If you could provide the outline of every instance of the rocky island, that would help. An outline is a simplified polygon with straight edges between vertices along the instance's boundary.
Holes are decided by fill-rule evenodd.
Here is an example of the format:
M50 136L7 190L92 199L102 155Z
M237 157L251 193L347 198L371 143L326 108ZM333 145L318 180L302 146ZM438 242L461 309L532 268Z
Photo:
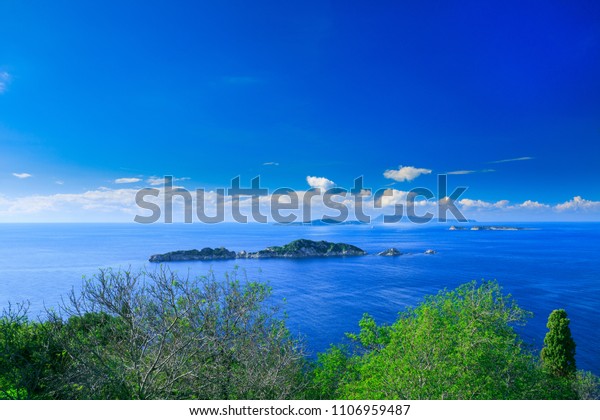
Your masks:
M237 253L228 249L223 247L213 248L206 247L200 250L195 249L191 250L182 250L152 255L148 260L154 263L188 261L203 261L237 259L256 259L279 258L299 259L304 258L362 256L367 255L367 252L353 245L342 243L336 243L325 241L316 241L304 239L299 239L282 246L273 246L254 252L241 251ZM390 248L376 254L379 256L398 256L405 254L396 248ZM428 254L434 254L437 252L429 248L423 253Z
M250 252L242 251L237 254L237 258L295 258L318 257L362 256L367 254L365 251L355 246L343 243L335 243L324 241L315 241L303 239L299 239L291 242L283 246L274 246L255 252Z
M169 252L161 254L152 255L149 259L150 262L161 262L184 261L198 261L215 260L236 259L236 253L227 249L222 247L218 248L212 248L206 247L199 251L195 249L191 250L184 250Z
M378 253L377 255L382 256L398 256L402 255L402 252L395 248L390 248L388 249Z
M357 256L367 255L366 251L352 245L343 243L335 243L324 241L315 241L303 239L299 239L282 246L272 246L256 252L251 252L241 251L236 253L225 248L204 248L200 251L196 250L177 251L160 254L152 255L148 261L152 262L193 261L221 260L228 259L291 258L330 257Z
M452 231L460 230L483 231L511 231L524 230L527 229L522 227L504 226L473 226L469 227L461 226L452 226L448 229Z

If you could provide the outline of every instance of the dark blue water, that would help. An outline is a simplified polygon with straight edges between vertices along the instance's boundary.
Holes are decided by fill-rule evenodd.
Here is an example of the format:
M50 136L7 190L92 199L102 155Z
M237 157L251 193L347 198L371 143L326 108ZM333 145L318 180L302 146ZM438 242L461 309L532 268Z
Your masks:
M53 307L73 287L80 287L82 275L92 276L100 267L155 267L147 261L149 255L174 250L221 246L234 250L258 250L270 245L281 245L298 238L347 242L374 253L393 246L410 254L395 258L370 255L363 257L299 260L243 260L185 263L174 263L169 266L179 271L205 275L211 268L218 276L238 265L253 280L269 281L277 299L286 298L285 309L289 316L288 325L292 331L305 337L309 349L313 354L344 338L344 332L355 331L363 313L368 312L380 322L393 322L398 312L407 306L415 305L426 295L476 279L497 279L506 292L514 296L521 307L534 313L534 317L520 330L525 340L538 348L542 346L547 316L552 309L561 308L567 309L576 343L578 367L600 374L600 318L600 224L522 224L535 229L519 231L449 231L447 226L418 227L390 226L289 226L222 224L218 225L42 224L0 224L0 305L25 300L30 301L32 314L40 313L44 306ZM424 255L423 251L430 248L439 252L435 255Z

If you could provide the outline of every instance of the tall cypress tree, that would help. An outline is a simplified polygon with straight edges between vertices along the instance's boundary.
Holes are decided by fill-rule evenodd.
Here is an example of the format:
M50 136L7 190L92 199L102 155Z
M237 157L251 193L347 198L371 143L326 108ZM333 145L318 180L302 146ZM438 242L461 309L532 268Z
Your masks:
M576 345L572 337L569 325L570 321L564 308L553 311L549 316L547 326L549 330L544 339L544 347L542 350L541 355L544 367L550 371L553 375L561 377L569 377L574 376L576 372L575 351Z

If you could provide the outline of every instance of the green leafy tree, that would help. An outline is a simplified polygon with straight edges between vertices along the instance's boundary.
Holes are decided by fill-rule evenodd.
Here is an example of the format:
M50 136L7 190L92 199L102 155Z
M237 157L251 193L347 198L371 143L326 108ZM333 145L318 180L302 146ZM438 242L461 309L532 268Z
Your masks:
M320 381L315 389L316 397L350 399L488 399L569 398L573 395L568 385L552 378L541 370L537 361L527 350L512 326L523 322L529 314L519 308L511 297L502 294L499 286L494 282L484 282L480 286L473 282L461 286L452 291L444 291L429 297L418 307L403 312L394 324L387 326L377 326L371 317L365 316L360 323L360 333L348 336L355 340L356 346L352 354L340 355L340 348L334 348L321 357L315 371L315 377ZM336 372L331 369L343 369Z
M5 311L0 319L0 399L24 399L31 398L40 387L40 373L37 368L39 356L37 349L41 338L36 328L27 321L25 304L15 308L11 306Z
M351 369L351 359L348 354L348 349L341 345L333 346L327 352L319 354L316 365L311 372L311 382L310 387L307 393L310 399L335 399L339 397L338 391L343 384L348 381L348 376Z
M11 305L0 315L0 399L28 399L51 398L51 379L64 371L65 361L60 349L52 345L47 323L33 322L28 320L27 313L28 305L20 304L15 306Z
M544 347L542 350L541 355L544 367L555 376L573 378L576 373L576 363L575 359L576 345L572 337L569 325L570 321L564 308L553 311L549 316L547 326L549 330L544 339Z
M84 284L80 292L71 294L58 313L51 313L44 322L28 321L26 304L9 307L0 317L0 399L288 399L292 398L363 399L577 399L596 399L600 397L600 379L589 372L575 371L574 361L566 366L575 373L558 375L550 368L552 336L569 337L567 313L556 311L551 316L543 363L534 357L512 328L514 324L522 323L528 315L493 282L471 283L427 297L421 305L403 312L393 325L379 325L366 313L360 322L358 334L348 334L351 345L334 345L309 366L298 341L291 336L272 301L270 288L262 283L239 281L235 271L219 282L212 276L189 278L167 270L160 269L152 273L104 270Z

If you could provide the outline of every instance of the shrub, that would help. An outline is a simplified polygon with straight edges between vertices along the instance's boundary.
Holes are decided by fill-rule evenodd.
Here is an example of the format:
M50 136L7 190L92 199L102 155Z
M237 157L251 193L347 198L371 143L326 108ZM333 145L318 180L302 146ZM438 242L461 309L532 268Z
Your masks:
M524 322L528 314L517 306L510 296L504 296L496 282L484 282L480 286L473 282L461 286L453 291L444 291L426 298L418 307L404 311L395 323L389 326L377 326L372 318L365 316L360 324L360 334L348 335L356 342L352 354L340 355L338 347L321 356L314 376L322 381L314 391L322 397L350 399L518 399L573 398L569 383L557 380L543 372L538 362L527 350L512 326ZM342 372L331 371L341 368Z

